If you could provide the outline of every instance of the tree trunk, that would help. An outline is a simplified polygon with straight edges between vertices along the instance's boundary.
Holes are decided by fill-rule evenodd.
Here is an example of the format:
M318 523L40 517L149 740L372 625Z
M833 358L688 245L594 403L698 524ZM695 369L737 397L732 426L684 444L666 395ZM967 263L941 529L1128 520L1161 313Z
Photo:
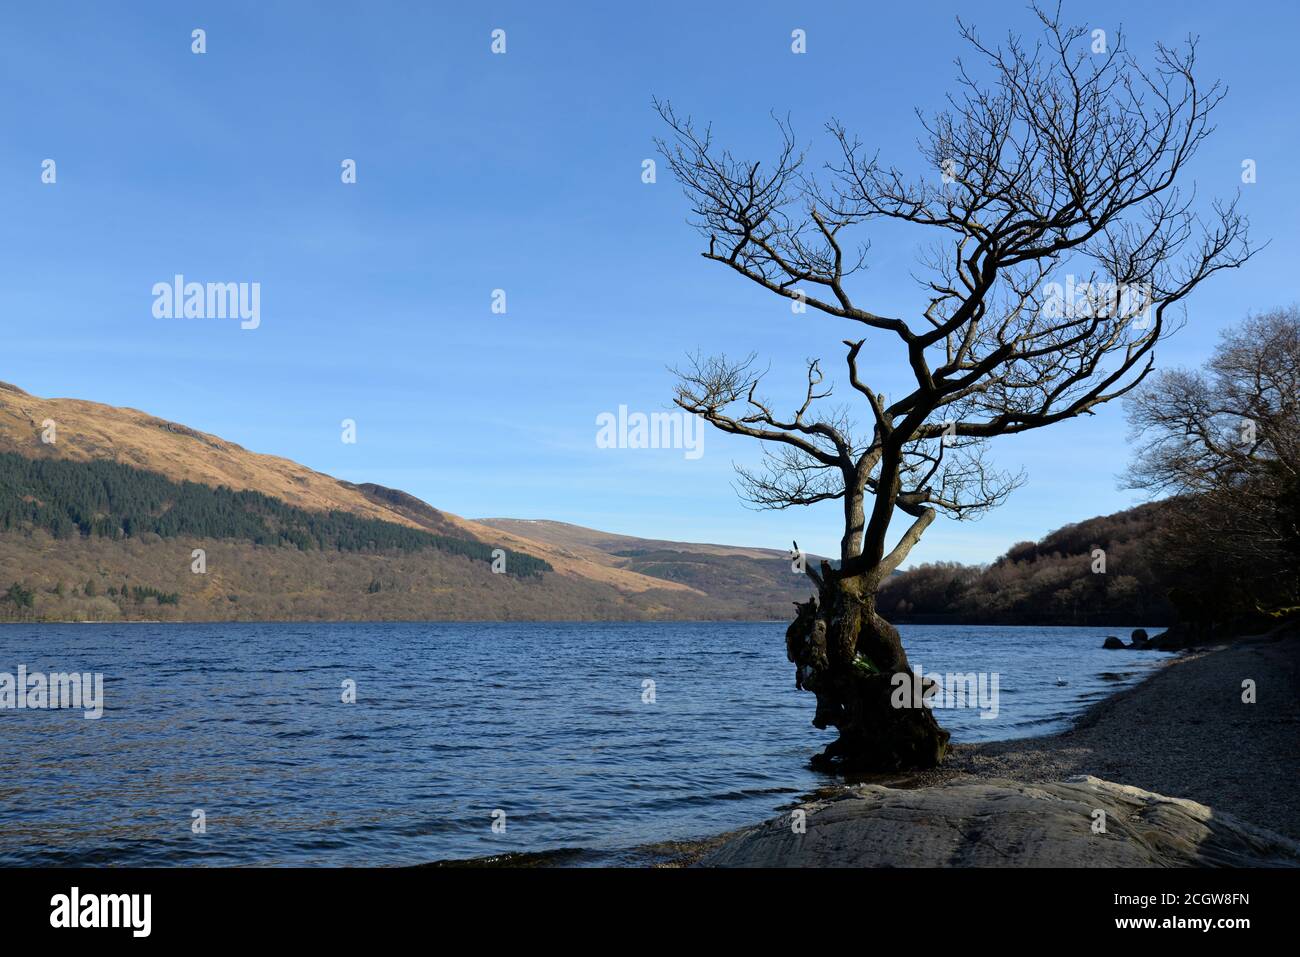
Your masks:
M825 564L819 598L797 605L799 613L787 632L787 655L796 667L796 688L814 692L818 701L813 723L817 728L836 727L840 736L811 762L816 769L847 771L885 771L934 768L944 759L950 734L939 726L930 708L923 707L913 691L917 687L897 630L876 612L876 583L868 575L839 579ZM897 691L906 681L906 693Z

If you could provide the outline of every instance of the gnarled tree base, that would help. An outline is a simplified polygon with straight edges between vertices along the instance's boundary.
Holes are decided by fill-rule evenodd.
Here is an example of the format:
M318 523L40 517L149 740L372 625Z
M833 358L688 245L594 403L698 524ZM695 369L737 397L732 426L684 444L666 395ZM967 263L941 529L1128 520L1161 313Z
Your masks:
M867 772L933 768L943 761L950 737L923 703L896 629L877 614L874 602L875 588L861 579L837 579L828 575L821 587L820 598L798 606L798 615L787 631L787 655L796 667L796 687L817 694L817 709L812 723L818 728L837 727L840 736L811 762L816 769Z

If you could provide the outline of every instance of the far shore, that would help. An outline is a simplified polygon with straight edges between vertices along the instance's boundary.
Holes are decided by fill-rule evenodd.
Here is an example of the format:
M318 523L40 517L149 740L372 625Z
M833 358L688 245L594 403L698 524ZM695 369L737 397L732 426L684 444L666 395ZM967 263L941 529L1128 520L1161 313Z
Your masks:
M1048 736L953 746L943 767L929 772L854 778L818 793L827 795L852 784L871 783L900 788L923 788L951 782L1004 779L1028 783L1059 782L1078 775L1088 775L1173 797L1187 798L1300 841L1300 800L1295 789L1300 774L1300 635L1294 629L1285 636L1254 636L1189 652L1163 662L1144 680L1089 707L1067 731ZM661 866L689 866L743 829L699 840L644 848L647 855L660 857ZM1241 699L1245 679L1255 681L1257 703L1247 704Z

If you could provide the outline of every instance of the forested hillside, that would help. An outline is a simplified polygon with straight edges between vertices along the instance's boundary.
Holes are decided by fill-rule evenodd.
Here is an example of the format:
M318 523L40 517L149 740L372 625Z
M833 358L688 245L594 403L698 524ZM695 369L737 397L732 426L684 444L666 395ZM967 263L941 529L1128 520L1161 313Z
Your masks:
M563 525L565 548L597 550L624 569L663 580L666 588L621 595L590 582L550 575L547 561L513 550L506 552L505 577L488 573L493 546L345 512L303 509L254 491L177 481L112 461L77 462L0 453L0 618L130 619L313 618L781 618L808 587L779 552L643 541ZM1164 624L1172 619L1165 587L1153 565L1150 547L1163 505L1156 503L1063 527L1038 542L1019 543L989 566L930 563L893 576L882 589L880 609L895 623ZM208 553L209 571L192 575L189 554L196 546ZM1098 548L1105 554L1105 571L1093 572ZM432 562L423 556L439 553L460 560ZM525 524L495 519L511 529Z
M486 620L622 620L750 617L750 608L739 605L725 606L703 594L668 588L625 593L588 579L553 572L524 578L492 573L485 562L439 551L389 552L302 550L289 546L261 546L235 540L161 539L152 532L118 540L96 537L58 539L38 530L0 532L0 620L102 621L151 620L179 621ZM192 572L192 548L205 549L206 573Z
M1162 581L1151 549L1165 504L1157 502L1062 527L1037 542L1019 542L989 566L967 566L954 563L923 564L893 577L882 588L879 608L893 622L1116 625L1131 624L1161 625L1171 623L1173 614L1167 595L1172 583Z
M0 531L38 527L56 538L91 537L122 539L152 533L166 540L182 537L244 541L259 545L348 552L410 552L433 549L486 562L493 561L493 547L485 543L433 534L419 529L339 511L319 512L298 508L258 492L180 482L111 461L76 462L28 458L12 453L0 453ZM536 576L550 570L550 564L533 556L505 550L504 573L518 577Z
M440 618L783 617L791 601L809 589L779 552L645 541L553 524L566 533L565 548L598 551L623 569L691 588L690 593L657 590L621 596L593 584L549 575L549 562L507 549L504 576L488 574L494 546L346 512L303 509L257 492L179 481L108 460L34 459L0 451L0 618ZM1063 527L1038 542L1019 543L988 567L930 563L894 576L882 589L880 609L895 623L1165 624L1172 614L1149 548L1164 505L1157 503ZM205 575L191 574L189 556L193 547L205 548L211 566ZM433 552L464 561L434 563L420 557ZM1099 548L1105 555L1104 571L1094 573ZM495 519L514 531L526 524ZM536 588L508 584L533 580Z

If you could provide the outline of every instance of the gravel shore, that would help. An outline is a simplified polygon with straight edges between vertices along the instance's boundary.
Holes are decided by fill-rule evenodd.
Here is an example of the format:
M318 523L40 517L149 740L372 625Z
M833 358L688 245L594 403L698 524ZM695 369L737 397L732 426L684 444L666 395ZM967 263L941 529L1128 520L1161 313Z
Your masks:
M1300 840L1300 637L1293 632L1286 638L1253 637L1172 659L1142 683L1095 704L1068 731L1052 736L963 746L958 744L943 769L918 777L917 786L957 778L1007 778L1023 781L1060 781L1081 773L1175 797L1188 798ZM1243 681L1255 681L1256 703L1243 703ZM1116 655L1143 653L1139 651L1115 651Z

